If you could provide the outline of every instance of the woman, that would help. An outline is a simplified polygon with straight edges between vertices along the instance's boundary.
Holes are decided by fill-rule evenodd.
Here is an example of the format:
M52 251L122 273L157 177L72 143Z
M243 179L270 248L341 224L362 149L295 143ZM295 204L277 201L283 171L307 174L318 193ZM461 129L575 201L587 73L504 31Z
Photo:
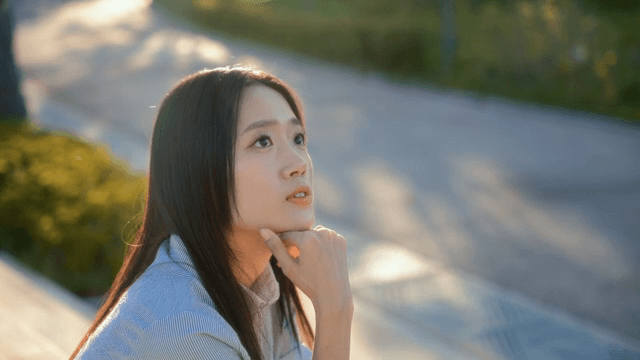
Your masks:
M313 172L311 159L307 151L305 134L306 124L299 101L291 88L273 76L247 68L235 67L201 71L182 80L164 99L159 109L152 138L148 193L143 222L104 303L99 310L95 321L70 359L309 359L348 359L353 305L346 264L346 242L342 236L321 226L312 228L315 219L312 190ZM315 337L295 288L305 293L313 303L316 317ZM301 343L301 332L308 347Z

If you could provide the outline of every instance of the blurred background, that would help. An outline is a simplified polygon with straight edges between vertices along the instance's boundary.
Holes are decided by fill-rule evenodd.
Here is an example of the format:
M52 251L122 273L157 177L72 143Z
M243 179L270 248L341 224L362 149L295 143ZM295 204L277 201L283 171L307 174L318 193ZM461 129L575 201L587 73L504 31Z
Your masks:
M356 310L352 334L352 359L640 359L640 3L627 1L545 0L516 1L459 0L0 0L0 359L65 359L76 348L121 264L125 247L138 227L145 196L150 142L157 105L178 80L200 69L237 64L255 65L292 84L305 105L316 196L316 222L344 234L349 244L349 266Z

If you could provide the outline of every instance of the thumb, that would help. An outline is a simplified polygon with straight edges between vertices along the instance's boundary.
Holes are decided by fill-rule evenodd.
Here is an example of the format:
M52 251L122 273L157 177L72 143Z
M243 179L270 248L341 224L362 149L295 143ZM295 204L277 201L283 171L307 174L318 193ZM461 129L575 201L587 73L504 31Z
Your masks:
M264 228L259 231L260 234L264 240L266 245L268 246L278 262L281 268L285 271L289 269L295 265L295 261L291 257L288 252L285 246L279 236L269 229Z

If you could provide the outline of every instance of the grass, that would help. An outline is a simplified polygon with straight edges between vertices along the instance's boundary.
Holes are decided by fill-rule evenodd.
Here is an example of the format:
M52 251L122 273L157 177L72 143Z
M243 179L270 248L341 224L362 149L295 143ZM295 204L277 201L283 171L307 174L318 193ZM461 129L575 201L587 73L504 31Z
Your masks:
M640 33L637 29L640 18L640 11L605 13L572 0L507 1L455 0L455 48L449 66L445 68L440 1L396 0L295 1L291 0L254 1L248 0L195 0L189 1L155 0L155 6L174 16L203 28L365 71L373 71L393 81L418 83L475 92L481 95L489 95L616 116L622 122L640 124Z

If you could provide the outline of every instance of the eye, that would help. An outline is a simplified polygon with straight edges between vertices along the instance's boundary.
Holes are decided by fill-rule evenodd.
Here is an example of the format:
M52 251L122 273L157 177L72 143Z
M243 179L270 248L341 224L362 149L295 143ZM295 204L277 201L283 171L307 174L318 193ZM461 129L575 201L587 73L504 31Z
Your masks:
M269 135L265 134L260 134L259 137L254 143L255 144L265 140L269 140L271 143L271 137ZM260 147L258 148L262 148L264 147Z
M254 143L254 144L259 143L265 146L256 146L259 148L264 148L268 147L261 141L265 141L267 140L272 143L271 137L269 135L265 134L260 134L259 136ZM304 132L300 132L296 134L296 138L300 137L301 139L302 137L302 143L297 144L300 145L305 145L306 143L306 133Z
M302 138L303 144L298 144L301 145L306 144L306 133L302 132L301 132L296 135L296 136L300 136Z

